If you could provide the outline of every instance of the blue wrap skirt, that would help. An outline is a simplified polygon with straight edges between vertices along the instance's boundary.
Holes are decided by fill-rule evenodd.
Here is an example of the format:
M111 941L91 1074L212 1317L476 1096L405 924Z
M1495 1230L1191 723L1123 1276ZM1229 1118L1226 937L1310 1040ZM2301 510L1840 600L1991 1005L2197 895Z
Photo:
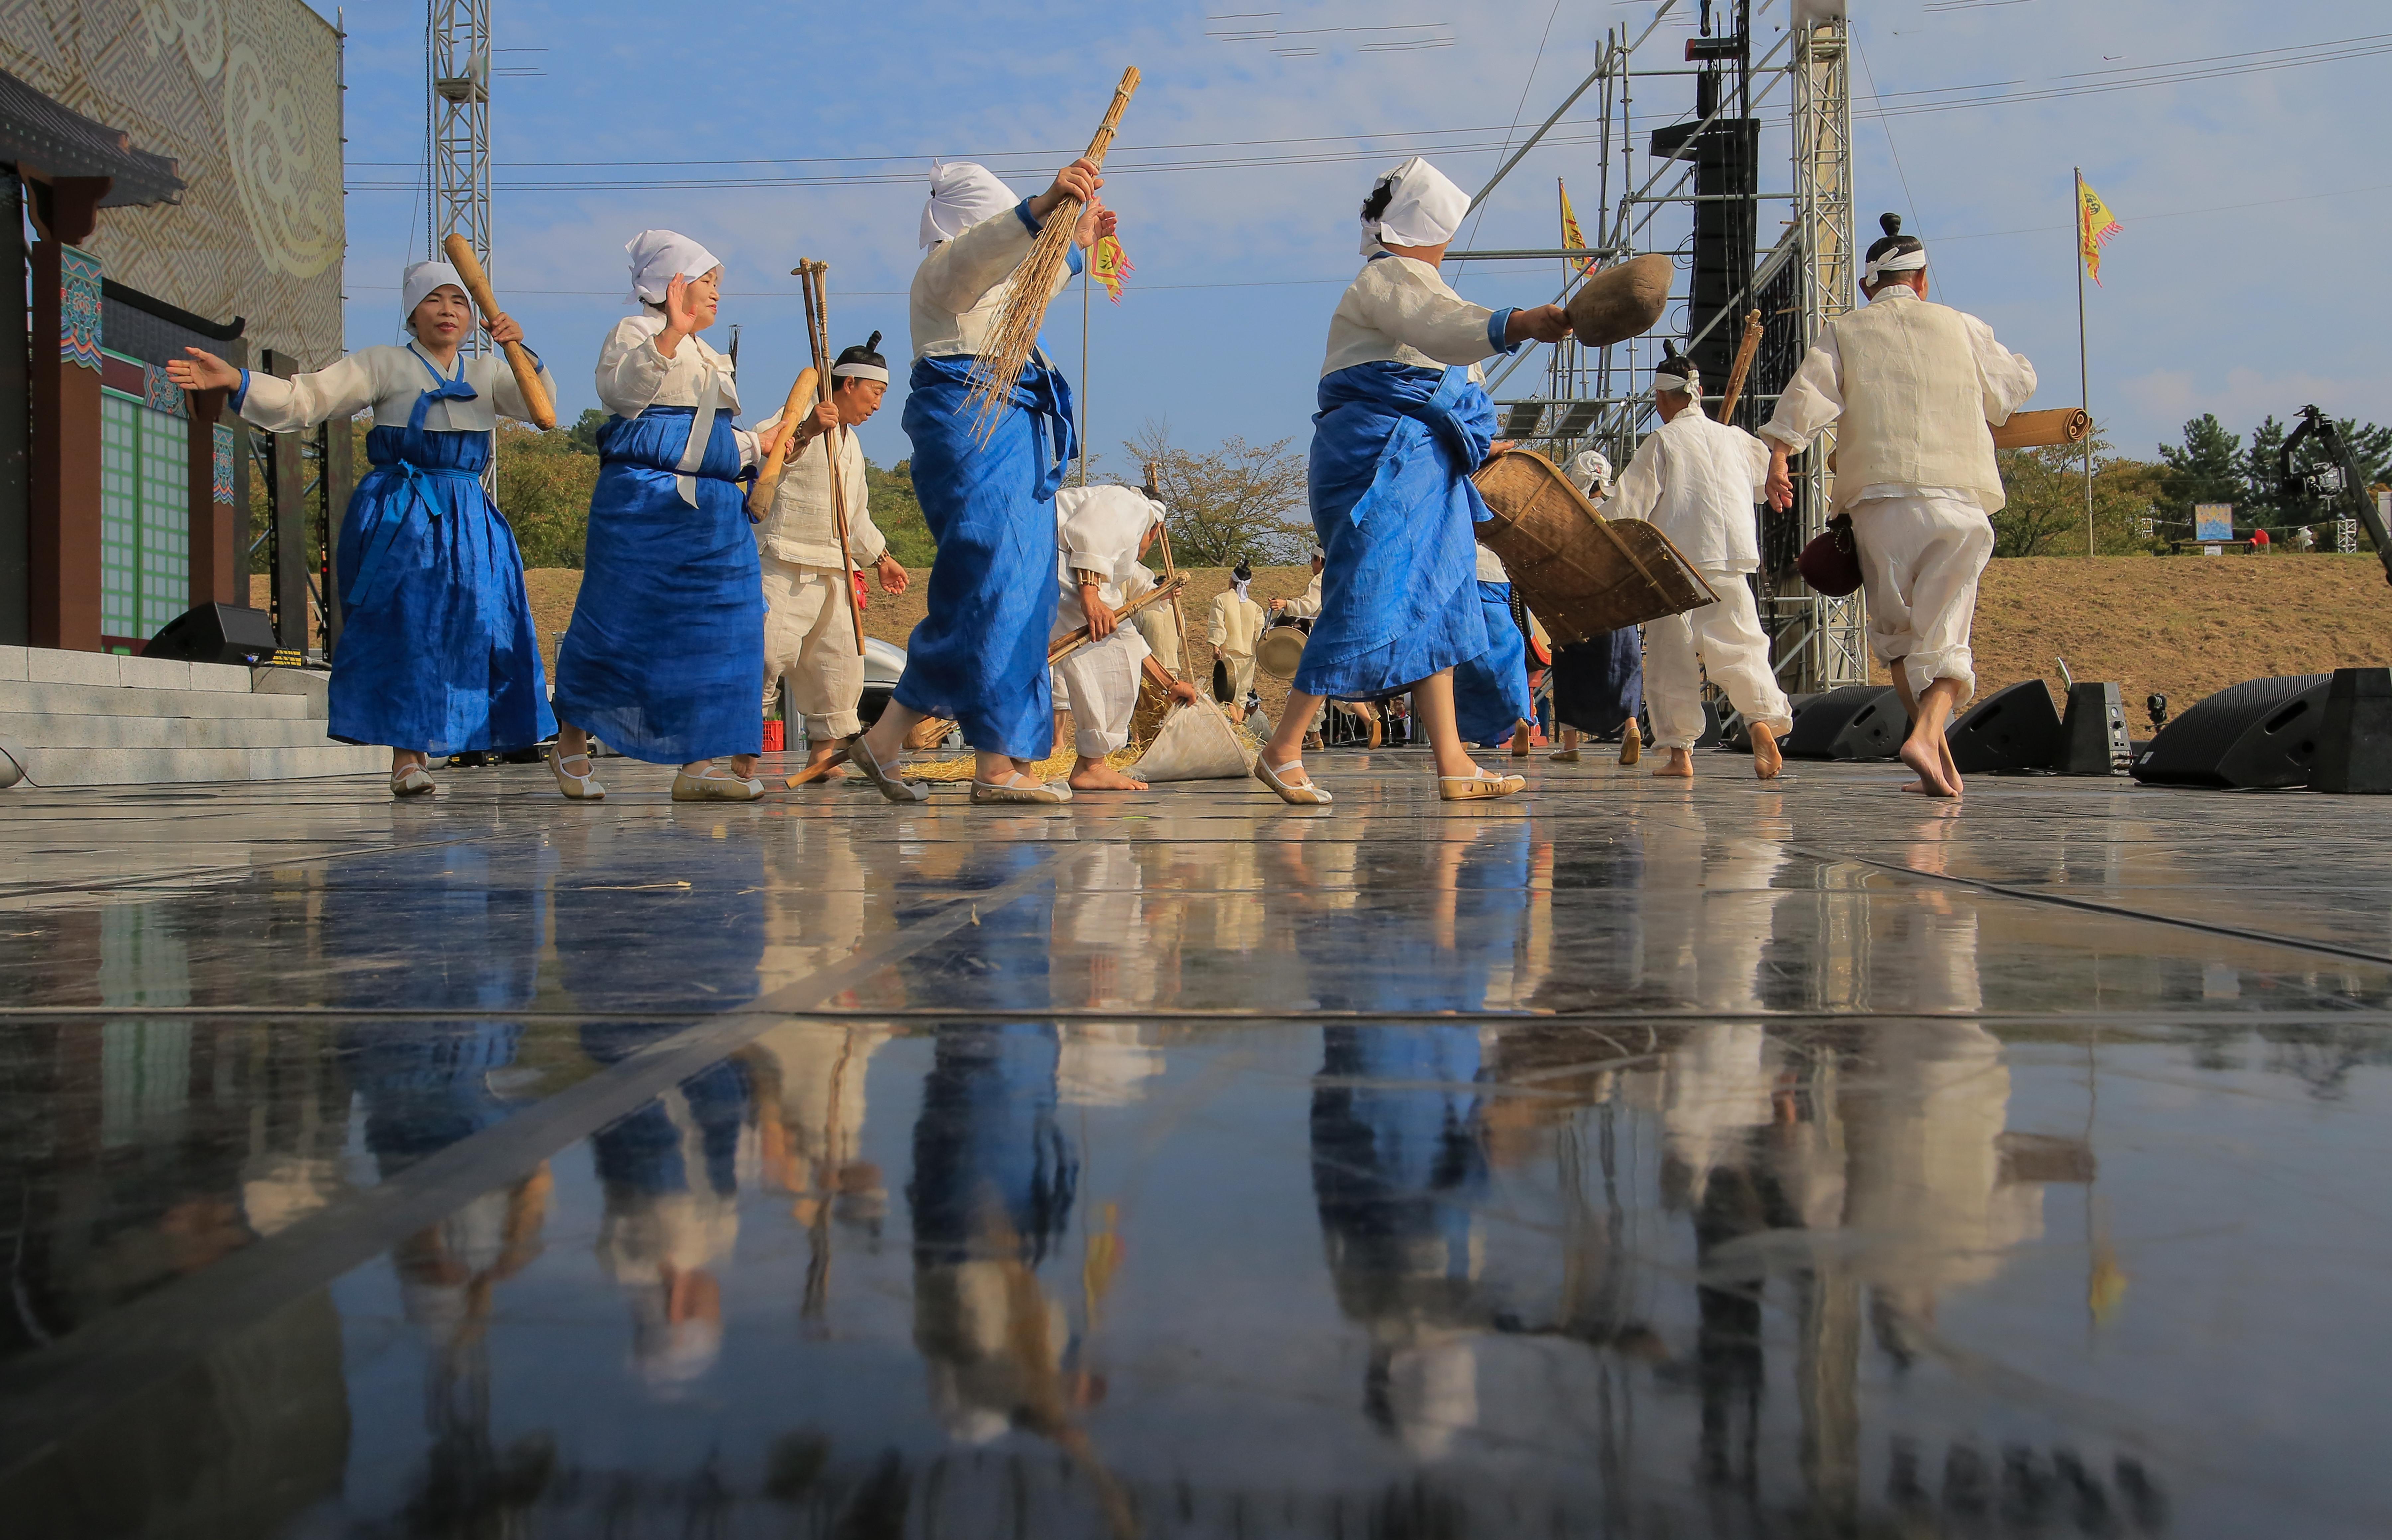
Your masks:
M1025 760L1042 760L1053 747L1053 709L1046 655L1057 605L1058 541L1054 498L1074 447L1070 388L1061 374L1034 360L1026 368L1011 401L984 447L973 439L973 409L966 404L971 356L922 357L914 364L902 423L912 444L912 480L937 551L928 584L927 616L913 631L894 700L910 710L956 720L972 748Z
M1457 723L1462 739L1469 744L1508 744L1516 723L1531 716L1525 640L1512 613L1512 585L1476 580L1476 594L1489 644L1483 653L1455 666L1453 685Z
M1638 628L1632 626L1578 642L1555 646L1552 672L1555 724L1598 738L1609 737L1640 713L1643 705L1641 638Z
M1343 699L1374 699L1390 695L1486 652L1490 642L1478 597L1474 524L1488 516L1471 476L1490 446L1495 421L1492 402L1462 368L1437 370L1384 362L1354 366L1321 378L1309 460L1309 503L1314 530L1325 553L1322 602L1293 685L1300 692Z
M683 501L675 483L696 417L691 407L650 407L634 419L610 418L598 434L602 465L592 505L583 580L571 624L560 648L554 704L557 716L634 759L675 765L761 750L761 719L755 685L762 671L764 612L758 551L739 485L739 452L727 413L714 415L703 461L694 475L696 507Z
M359 483L343 516L335 565L344 620L330 679L328 734L336 741L442 754L536 745L555 731L516 538L478 479L489 459L489 433L377 426L367 434L367 452L373 468Z

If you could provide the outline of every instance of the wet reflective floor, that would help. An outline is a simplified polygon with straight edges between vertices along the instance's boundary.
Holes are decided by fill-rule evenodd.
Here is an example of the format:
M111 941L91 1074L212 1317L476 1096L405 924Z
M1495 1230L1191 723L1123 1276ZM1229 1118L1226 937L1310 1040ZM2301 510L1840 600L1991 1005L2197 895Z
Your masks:
M429 804L389 804L374 782L6 795L0 835L0 1531L51 1536L2340 1536L2392 1530L2392 1334L2382 1327L2392 1223L2392 799L2147 790L2100 781L1978 779L1962 811L1905 796L1889 768L1811 765L1772 788L1706 755L1691 789L1606 765L1533 766L1531 794L1506 804L1443 806L1418 757L1327 758L1335 808L1297 811L1235 782L1010 816L943 790L916 810L831 787L730 809L670 804L665 775L615 763L605 805L564 805L539 769L456 771Z

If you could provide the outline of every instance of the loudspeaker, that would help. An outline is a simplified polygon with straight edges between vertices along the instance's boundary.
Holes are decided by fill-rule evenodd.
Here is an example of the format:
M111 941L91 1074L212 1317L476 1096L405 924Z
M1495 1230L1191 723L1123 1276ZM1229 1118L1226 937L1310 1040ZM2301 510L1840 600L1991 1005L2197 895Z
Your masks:
M2254 679L2216 692L2171 720L2135 761L2130 772L2139 782L2213 787L2279 787L2306 785L2321 740L2330 674Z
M264 611L218 603L195 606L165 626L144 646L143 656L214 664L254 665L273 659L279 646L268 616Z
M2043 680L2034 679L2008 686L1984 699L1947 727L1947 744L1957 770L1964 774L2047 770L2054 766L2062 744L2062 723Z
M1858 684L1845 686L1808 698L1798 697L1792 712L1793 723L1781 746L1786 758L1821 760L1881 760L1895 757L1908 731L1908 720L1894 687Z
M2108 776L2127 773L2135 756L2127 729L2120 686L2115 683L2079 683L2070 685L2068 703L2060 740L2060 753L2052 767L2061 774Z
M2312 790L2338 794L2392 794L2392 667L2354 667L2336 669L2329 685L2319 749L2308 783Z

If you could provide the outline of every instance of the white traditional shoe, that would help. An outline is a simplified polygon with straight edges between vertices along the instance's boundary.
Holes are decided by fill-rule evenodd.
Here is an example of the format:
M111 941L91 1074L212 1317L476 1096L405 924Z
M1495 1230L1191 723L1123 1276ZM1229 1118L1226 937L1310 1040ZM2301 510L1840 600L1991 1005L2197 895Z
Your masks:
M929 792L921 783L904 780L883 768L871 752L864 736L860 734L847 744L847 760L863 773L890 802L921 803L929 800Z
M1254 765L1254 775L1286 802L1297 806L1329 805L1333 801L1332 794L1310 782L1294 783L1283 781L1279 772L1301 768L1301 758L1292 760L1274 769L1263 756L1257 755Z
M1476 768L1469 776L1437 776L1439 797L1444 800L1467 800L1499 798L1514 795L1526 787L1525 778L1517 775L1498 775Z
M595 779L590 756L585 753L568 757L560 757L557 745L552 743L548 749L548 761L562 794L570 800L603 800L606 791ZM565 767L575 760L583 763L587 769L581 773L570 773Z
M1069 785L1058 783L1043 783L1016 771L1007 782L991 783L974 779L971 787L971 800L977 804L1058 804L1070 802L1074 795Z
M390 789L395 797L405 798L429 795L437 788L423 765L416 764L393 772L390 778Z
M730 773L718 764L710 764L701 775L692 775L684 770L677 770L671 790L671 800L678 802L728 801L738 802L758 800L764 796L764 787L760 779L743 779Z

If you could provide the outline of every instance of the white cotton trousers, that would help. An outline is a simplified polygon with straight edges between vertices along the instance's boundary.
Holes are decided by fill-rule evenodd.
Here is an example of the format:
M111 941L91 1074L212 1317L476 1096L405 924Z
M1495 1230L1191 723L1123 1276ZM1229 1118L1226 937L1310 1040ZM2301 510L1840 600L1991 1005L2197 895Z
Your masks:
M1749 721L1762 723L1782 736L1791 726L1790 705L1771 666L1769 639L1761 627L1750 585L1745 573L1706 567L1696 569L1717 597L1714 602L1685 613L1644 623L1644 692L1657 748L1691 749L1705 729L1701 685L1705 675L1725 692L1732 705Z
M862 730L857 709L864 685L864 671L838 571L784 562L768 555L763 558L761 582L766 604L762 702L767 710L776 705L778 689L786 677L791 709L802 716L805 737L812 744L853 736Z
M1891 665L1899 659L1914 698L1939 679L1956 679L1961 688L1956 711L1969 703L1976 689L1970 635L1979 582L1995 543L1988 515L1973 501L1942 495L1865 498L1850 507L1863 572L1869 644L1877 658Z
M1138 700L1142 666L1150 651L1137 628L1124 624L1104 641L1084 646L1053 666L1055 695L1072 711L1075 725L1074 748L1084 757L1098 759L1125 746Z

